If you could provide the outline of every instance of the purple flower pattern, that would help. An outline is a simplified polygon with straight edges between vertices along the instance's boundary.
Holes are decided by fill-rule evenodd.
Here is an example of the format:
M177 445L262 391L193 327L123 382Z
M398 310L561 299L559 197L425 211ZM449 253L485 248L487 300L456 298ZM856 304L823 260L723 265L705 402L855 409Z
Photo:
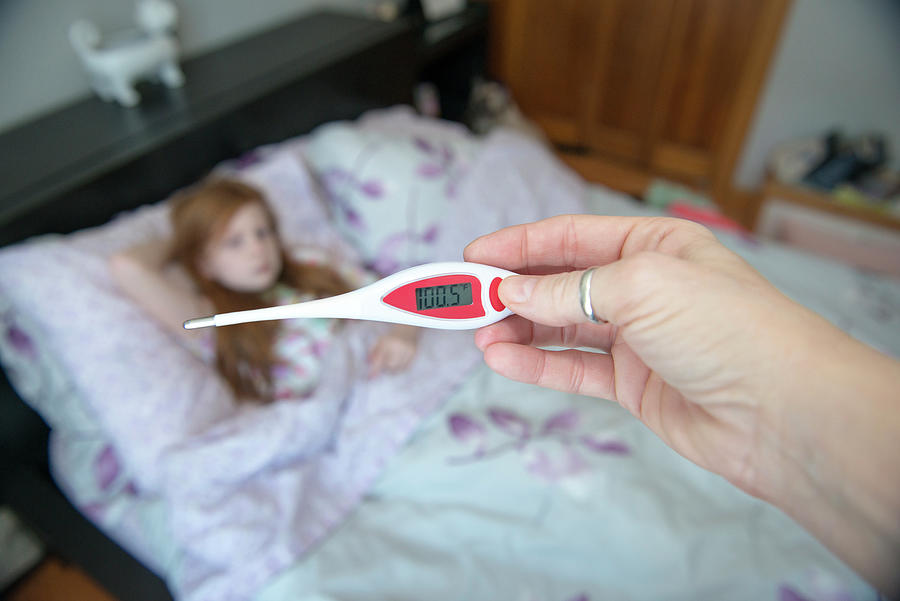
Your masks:
M234 162L235 168L239 170L245 169L260 162L266 154L258 150L251 150L239 156Z
M352 168L334 167L322 170L320 176L325 194L335 211L349 228L358 235L370 235L375 225L367 222L366 216L360 212L358 202L362 199L376 202L385 200L388 195L387 178L364 178L358 175L365 161L359 159ZM447 199L455 197L458 183L465 171L465 166L458 161L455 152L447 143L430 141L420 136L414 136L409 140L415 150L424 156L424 161L414 166L414 175L425 180L446 179L444 193ZM388 274L407 266L408 248L421 244L432 246L438 242L440 229L437 224L430 224L421 232L409 230L395 232L379 242L369 266L379 273ZM368 145L360 154L367 160L377 151L381 144ZM417 253L427 257L428 253Z
M16 324L9 320L6 325L6 338L11 348L23 356L29 359L36 359L37 352L34 344L30 337Z
M777 590L777 601L854 601L855 597L846 587L842 579L824 569L814 567L806 570L802 573L797 575L797 581L803 584L799 587L794 584L782 583Z
M385 274L393 273L404 267L410 266L402 260L405 253L402 251L410 245L420 244L433 245L438 238L440 229L435 223L425 229L421 234L407 230L392 235L386 238L378 248L375 259L372 261L371 268L378 273Z
M435 179L439 177L447 177L445 188L445 193L448 198L455 198L459 180L465 172L465 168L456 160L456 156L449 144L432 142L416 135L412 140L413 146L425 156L426 160L417 166L416 173L421 177L427 179Z
M120 466L114 450L111 445L106 445L94 461L94 475L98 488L103 491L108 491L120 473Z
M580 439L583 445L596 453L620 455L626 455L630 453L629 448L623 443L619 441L605 441L597 440L593 435L583 435Z
M350 227L359 232L365 232L368 228L354 207L349 195L354 191L359 192L365 197L371 200L380 200L385 192L384 184L376 179L360 180L351 172L341 168L334 168L323 171L322 178L325 192L335 209L341 213Z
M579 433L579 413L573 409L566 409L550 416L536 426L526 418L509 409L500 407L488 407L484 421L466 413L455 413L447 416L448 428L453 438L471 449L468 454L452 457L448 461L454 464L462 464L487 459L509 451L528 452L523 458L527 470L539 478L554 481L586 471L590 466L584 452L589 454L624 456L630 453L629 447L619 440L601 440L588 433ZM533 447L535 442L550 440L557 442L563 453L552 455L542 448ZM487 445L492 430L507 439L492 446Z

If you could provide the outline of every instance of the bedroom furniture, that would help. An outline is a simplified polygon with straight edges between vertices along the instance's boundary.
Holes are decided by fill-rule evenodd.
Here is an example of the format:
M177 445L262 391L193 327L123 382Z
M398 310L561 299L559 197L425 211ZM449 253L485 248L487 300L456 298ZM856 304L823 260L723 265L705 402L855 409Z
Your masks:
M894 214L838 203L826 194L809 187L785 184L769 176L763 189L763 198L756 220L755 231L761 236L863 268L900 277L900 217Z
M731 177L790 0L745 0L722 2L715 0L662 1L652 0L568 0L552 3L535 0L496 0L492 21L491 65L493 74L509 86L526 116L534 120L561 151L560 157L589 180L601 182L638 196L654 177L667 177L709 192L729 215L742 218L746 199L734 193Z
M408 20L384 23L336 14L318 13L183 62L187 83L178 91L152 86L142 88L144 103L128 110L90 97L0 135L0 148L5 158L0 164L0 242L7 242L43 231L69 231L102 221L103 216L162 197L174 187L190 183L217 161L236 156L253 147L304 132L322 121L351 117L370 106L406 101L415 75L412 57L416 48L416 31ZM74 221L61 222L60 201L82 207ZM101 192L117 190L114 200Z
M262 145L304 133L326 121L354 118L367 109L409 101L413 83L427 69L474 53L483 42L486 14L484 7L475 7L446 20L430 23L409 16L387 23L336 13L318 12L183 62L186 84L180 90L148 85L139 88L144 98L139 106L127 109L89 97L0 134L0 246L43 233L65 233L104 222L117 213L161 198L204 175L214 164ZM9 506L45 541L48 551L78 565L120 600L170 599L164 583L81 516L52 483L47 465L47 426L17 396L4 375L0 393L0 504Z
M91 86L102 100L115 101L124 106L135 106L140 100L140 96L133 87L137 80L156 78L172 89L183 85L184 77L178 65L179 51L175 31L177 20L177 10L174 4L166 0L138 0L134 16L139 29L113 33L112 38L121 41L104 44L100 29L91 20L79 19L69 27L69 39L82 65Z

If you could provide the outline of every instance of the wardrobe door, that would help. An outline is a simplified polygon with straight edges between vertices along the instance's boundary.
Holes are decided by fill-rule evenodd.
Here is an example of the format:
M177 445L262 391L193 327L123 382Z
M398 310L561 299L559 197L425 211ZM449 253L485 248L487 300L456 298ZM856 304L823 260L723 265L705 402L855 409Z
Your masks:
M493 64L498 76L509 88L524 114L537 123L553 142L564 145L579 146L585 143L583 121L596 61L591 49L596 25L596 5L603 4L590 0L498 0L492 3Z
M635 164L644 163L649 155L649 138L653 122L653 113L660 77L660 70L669 36L670 23L677 3L673 0L587 0L592 7L591 73L587 108L582 120L586 129L586 146L598 154Z
M679 0L673 12L652 110L652 117L647 143L646 164L652 172L671 174L685 181L702 185L710 184L716 168L716 156L734 113L739 90L760 32L760 25L772 0Z

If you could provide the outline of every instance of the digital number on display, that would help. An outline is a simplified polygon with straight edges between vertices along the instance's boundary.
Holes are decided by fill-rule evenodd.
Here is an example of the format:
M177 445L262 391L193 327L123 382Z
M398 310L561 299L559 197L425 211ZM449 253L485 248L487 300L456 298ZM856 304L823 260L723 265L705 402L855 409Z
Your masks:
M419 288L415 288L416 302L416 307L418 311L449 307L453 307L469 305L473 304L472 293L472 287L470 283L462 283L458 284L443 285Z

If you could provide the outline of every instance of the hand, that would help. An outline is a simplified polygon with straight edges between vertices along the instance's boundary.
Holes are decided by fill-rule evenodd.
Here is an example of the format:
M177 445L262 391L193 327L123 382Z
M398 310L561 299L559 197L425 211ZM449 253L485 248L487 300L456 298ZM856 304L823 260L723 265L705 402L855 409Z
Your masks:
M886 594L900 593L900 486L895 463L900 454L900 363L853 339L817 315L785 297L739 257L727 250L704 227L677 219L562 216L531 224L511 227L475 240L465 249L464 258L532 275L507 277L499 287L500 298L516 315L476 332L476 341L491 369L513 379L617 401L678 452L699 465L721 475L739 487L780 507ZM594 312L609 324L589 323L578 300L582 270L596 265L589 295ZM576 350L548 351L539 346L594 347L605 354Z
M418 344L419 329L411 326L397 325L392 327L391 331L381 336L376 342L368 356L368 378L373 378L385 371L394 372L401 371L409 366L415 355Z
M678 452L756 496L763 495L768 484L760 481L760 472L770 460L760 442L769 421L777 420L778 407L769 405L772 390L789 385L802 353L821 341L821 336L809 335L823 320L787 299L740 258L725 248L704 227L677 219L640 219L587 216L563 216L527 225L508 228L474 241L465 249L465 260L486 263L528 274L554 274L541 277L509 277L499 287L500 299L517 315L478 331L475 343L484 350L486 363L498 373L516 380L617 401ZM608 324L589 323L579 303L580 270L597 265L592 279L591 298L596 315L609 320ZM540 350L535 346L593 347L609 354Z

